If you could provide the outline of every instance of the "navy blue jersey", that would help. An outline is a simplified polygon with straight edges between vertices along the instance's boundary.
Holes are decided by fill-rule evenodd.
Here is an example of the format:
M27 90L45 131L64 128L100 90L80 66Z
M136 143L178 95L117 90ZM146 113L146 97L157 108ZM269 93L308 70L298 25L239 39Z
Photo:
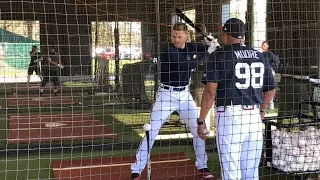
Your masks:
M257 105L263 103L263 92L272 90L276 88L275 80L272 74L272 70L268 62L261 53L253 49L240 44L234 44L232 45L226 46L212 53L206 65L206 71L203 76L202 81L204 83L211 82L218 83L217 92L217 106L240 105Z
M56 62L54 63L59 64L60 60L60 54L56 52L54 54L50 54L51 61Z
M201 43L187 43L184 49L174 47L172 43L162 52L160 59L161 83L170 86L175 86L175 87L188 85L191 71L192 69L196 69L199 64L203 61L206 56L206 51L207 47Z
M264 57L268 60L270 65L272 69L276 71L279 68L280 62L279 58L272 52L269 50L265 52L263 52Z
M31 60L29 65L31 65L29 66L38 65L36 64L38 63L33 61L36 60L40 58L41 57L41 53L39 52L35 52L34 55L31 55Z

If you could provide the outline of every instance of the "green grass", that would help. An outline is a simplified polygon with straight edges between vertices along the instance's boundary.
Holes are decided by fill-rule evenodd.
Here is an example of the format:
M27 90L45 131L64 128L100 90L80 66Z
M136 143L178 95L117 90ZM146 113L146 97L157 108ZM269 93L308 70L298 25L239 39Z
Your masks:
M73 82L64 82L63 85L67 87L75 87L73 88L78 87L93 87L93 83L89 82L71 81Z
M140 62L143 60L119 60L119 71L122 72L123 65L127 64L131 64ZM109 74L115 74L116 72L115 60L107 60L108 62ZM95 59L93 59L92 62L92 72L95 72Z
M52 169L51 168L51 160L71 160L104 158L105 157L117 157L134 156L137 149L130 149L132 150L110 151L100 151L82 152L78 152L55 154L50 154L30 155L28 156L24 155L20 155L13 157L0 157L0 175L1 179L14 180L50 179L54 178ZM151 154L162 154L178 152L185 152L187 157L195 161L195 157L192 146L171 146L169 147L154 147ZM295 179L291 176L283 175L279 175L271 171L267 168L261 168L260 171L261 180L291 180ZM217 178L220 178L220 168L218 155L215 153L208 153L208 167L213 173Z
M54 142L40 143L43 145L65 147L70 147L70 145L81 146L84 144L104 144L124 142L137 142L141 141L142 125L149 121L151 109L142 110L111 107L107 108L101 105L114 99L114 95L100 93L94 96L86 95L81 94L82 89L86 87L90 87L91 83L67 83L66 86L79 90L80 94L71 93L76 102L82 102L83 106L94 106L92 107L82 107L78 105L81 109L66 109L56 106L54 111L49 109L38 109L23 111L19 108L16 113L10 113L2 111L0 115L0 148L14 149L21 148L28 149L36 147L40 144L30 144L8 145L6 140L8 125L7 119L12 115L22 115L19 113L26 112L41 114L56 113L94 113L101 122L114 130L114 132L120 135L120 139L103 139L80 141L74 141ZM135 154L136 148L131 150L115 151L102 151L82 152L64 153L56 154L42 153L39 155L21 155L13 157L4 157L0 158L0 180L5 179L11 180L30 179L52 179L53 175L51 169L51 160L56 159L77 159L81 158L86 159L115 156L130 156ZM191 146L167 146L163 147L156 147L152 153L164 153L180 151L185 151L190 158L194 160L194 154ZM220 176L220 169L218 161L218 156L214 153L208 154L208 167L213 171L216 176ZM292 179L291 177L283 175L284 176L275 175L267 169L262 169L261 174L263 180L272 179L270 180L283 179ZM181 127L166 126L160 130L160 134L165 134L184 133L185 129ZM145 81L147 95L151 100L153 97L153 81ZM5 99L2 94L0 97L0 105L5 108ZM173 121L178 121L178 116L173 115L169 118ZM286 120L285 123L297 122L297 120ZM6 88L10 90L10 85L6 84ZM276 113L276 111L269 111L269 113Z
M3 71L2 69L0 72L0 77L25 77L27 74L27 67L24 69L15 68L10 66L5 66ZM130 64L139 62L142 60L120 60L119 63L119 68L121 73L122 69L122 68L124 64ZM108 66L109 68L109 73L111 74L115 74L115 60L108 60L109 64ZM92 63L92 72L94 72L94 67L95 61L93 58Z
M4 66L2 71L2 67L0 70L0 77L23 77L27 76L27 68L25 69L20 69L8 66Z
M7 130L9 127L8 125L9 121L7 119L7 115L4 113L0 113L0 148L6 148L7 138Z
M101 105L114 102L117 98L117 94L113 93L97 93L96 95L92 95L88 94L88 91L92 90L91 88L93 84L92 83L70 82L66 82L64 87L63 85L62 89L63 93L66 96L71 96L73 97L76 104L75 106L79 107L79 102L81 102L83 106L84 109L86 109L86 106L100 106L100 107L97 108L103 108ZM6 97L14 95L15 93L12 88L16 86L16 84L14 83L10 83L6 84L1 84L0 91L0 105L3 109L7 107ZM38 96L38 89L34 90L30 90L30 96ZM22 91L17 94L18 95L27 95L29 91ZM56 109L63 108L59 105L51 105L51 107L56 107ZM147 91L151 90L154 87L147 87ZM27 107L20 106L19 109L21 110ZM152 99L152 92L148 94ZM38 111L37 107L35 107L34 111ZM49 93L46 89L44 93ZM149 85L151 83L145 82ZM119 98L121 98L121 94L119 95Z
M151 122L150 121L150 113L148 112L143 112L145 113L127 114L115 114L114 117L116 119L122 124L129 127L130 129L134 130L134 132L138 134L142 134L143 133L143 129L142 128L143 124ZM160 131L160 135L169 134L180 133L184 133L186 128L178 126L164 126ZM171 115L170 120L170 122L177 122L179 119L178 115Z

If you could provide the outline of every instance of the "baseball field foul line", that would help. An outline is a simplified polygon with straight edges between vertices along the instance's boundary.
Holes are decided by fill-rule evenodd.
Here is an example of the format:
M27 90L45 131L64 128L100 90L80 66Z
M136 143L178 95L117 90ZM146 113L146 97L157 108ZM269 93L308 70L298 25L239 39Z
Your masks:
M50 121L44 122L46 121L42 122L41 121L37 122L32 122L24 123L14 122L9 124L13 125L17 125L15 124L22 125L33 125L40 124L55 123L74 123L72 124L79 123L84 124L86 122L90 122L88 123L95 122L101 122L98 120L92 119L88 120L90 119L86 120L80 121L71 121L73 120L65 121ZM78 126L81 127L85 127L90 125L86 125L84 126ZM104 126L103 124L99 125L101 124L95 126ZM73 125L72 127L74 127ZM18 129L20 129L19 127Z
M97 168L109 167L124 166L130 165L133 163L123 163L121 164L114 164L98 165L81 166L75 167L58 168L52 168L54 172L55 171L60 171L73 170L80 169ZM160 161L156 161L150 163L152 164L169 163L172 162L185 162L190 160L192 159L181 159L179 160L172 160Z
M54 118L59 117L68 118L68 116L75 117L81 117L90 116L94 115L90 113L79 114L75 114L70 113L66 114L51 114L35 115L24 115L14 116L10 116L10 118L36 118L41 117L41 118L45 117L43 118L52 117Z
M115 136L118 134L113 134L110 133L106 134L102 134L92 135L76 136L67 136L51 137L47 137L31 138L19 138L11 139L9 138L10 141L15 141L30 140L34 140L43 139L41 140L50 139L69 139L76 138L89 137L93 137L108 136Z

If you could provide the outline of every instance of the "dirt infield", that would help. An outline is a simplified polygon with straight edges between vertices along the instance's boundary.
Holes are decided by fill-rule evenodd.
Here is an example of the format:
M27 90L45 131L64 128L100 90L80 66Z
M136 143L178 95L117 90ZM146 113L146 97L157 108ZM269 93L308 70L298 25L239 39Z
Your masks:
M113 131L106 126L101 124L100 120L96 120L92 114L59 114L55 115L41 115L19 116L11 116L9 121L8 140L8 144L19 143L44 142L53 141L80 140L87 140L107 138L116 138L119 136L113 133Z
M40 90L41 87L40 84L32 83L33 84L29 84L29 86L26 84L17 84L16 86L12 87L12 90L15 91L20 91L35 90ZM55 88L52 86L47 86L42 89L47 90L51 90L49 89L53 90ZM62 87L60 86L61 87L56 87L59 89Z
M44 96L42 97L38 96L34 96L20 95L18 96L8 96L7 99L9 108L10 107L29 106L33 106L31 107L37 106L60 105L69 105L74 104L73 98L72 97L58 96Z
M131 157L121 157L105 158L97 159L67 160L52 160L52 166L53 170L55 179L64 180L98 180L102 179L115 180L128 180L131 174L130 169L130 165L135 161L135 157L133 156ZM151 175L152 179L181 180L199 180L203 178L201 176L197 175L195 165L193 160L187 158L184 153L180 152L181 153L163 154L151 155L151 168L152 166ZM146 179L146 170L144 170L142 174L142 179Z

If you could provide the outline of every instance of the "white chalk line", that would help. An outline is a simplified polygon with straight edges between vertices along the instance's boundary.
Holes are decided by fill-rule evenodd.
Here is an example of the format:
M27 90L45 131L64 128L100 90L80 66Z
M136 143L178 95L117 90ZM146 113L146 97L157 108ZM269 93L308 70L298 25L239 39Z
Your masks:
M12 118L22 119L20 118L52 118L50 117L55 118L63 118L78 117L76 118L81 117L92 116L94 115L90 113L78 114L72 114L68 113L70 114L51 114L45 115L47 114L41 115L24 115L14 116L10 116L10 120Z
M102 125L100 120L92 119L86 119L88 120L68 121L46 121L30 122L11 122L10 125L17 125L15 124L22 125L34 125L39 124L54 123L71 123L71 125L74 124L80 124L78 123L84 124L88 122L94 122L98 122ZM90 125L89 123L87 124Z
M36 106L40 105L38 106L43 105L50 105L53 103L49 102L44 102L42 103L37 104L27 103L16 103L8 105L11 107L16 106L18 105L19 106L27 106L32 105ZM67 102L63 102L59 103L59 102L55 105L63 105L76 103L72 101L73 102L69 102L69 101Z
M60 129L68 129L72 128L70 129L85 128L90 128L90 129L103 127L107 129L111 129L106 126L101 124L97 125L79 125L69 126L69 124L65 124L67 125L56 127L38 127L34 128L30 127L23 127L13 128L9 128L9 132L11 130L17 131L21 131L28 130L26 131L39 130L43 130Z
M133 164L131 163L122 163L120 164L105 164L95 165L81 166L73 167L57 168L51 168L55 171L59 171L74 170L80 169L97 168L111 167L122 166L127 166ZM186 158L188 159L169 160L159 161L154 161L150 163L153 164L159 164L163 163L178 162L184 162L192 160L190 159Z
M24 141L29 140L27 141L32 140L44 140L61 139L69 139L76 138L93 137L110 136L116 136L117 134L110 133L108 134L103 134L91 135L75 136L66 136L52 137L48 137L32 138L18 138L14 139L10 138L7 140L12 141Z

